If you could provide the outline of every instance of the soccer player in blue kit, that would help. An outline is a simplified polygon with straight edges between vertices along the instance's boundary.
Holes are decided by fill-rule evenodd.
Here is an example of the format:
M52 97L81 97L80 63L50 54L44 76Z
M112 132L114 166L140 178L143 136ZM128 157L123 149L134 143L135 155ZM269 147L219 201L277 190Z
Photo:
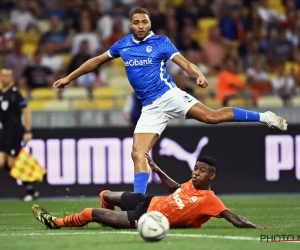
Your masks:
M233 107L226 107L216 110L210 109L190 95L176 87L170 75L166 73L167 60L171 60L183 69L186 73L195 78L198 86L205 89L208 85L207 80L198 67L185 59L178 51L166 36L157 36L151 30L150 14L145 8L134 8L130 14L130 27L133 33L122 38L110 47L110 49L102 54L87 61L66 77L59 80L54 83L54 87L59 89L63 88L76 78L82 75L92 71L113 59L121 57L124 61L128 79L130 83L143 105L141 116L135 128L133 139L132 157L134 164L134 192L145 194L149 177L149 168L145 156L145 152L149 152L154 145L165 128L170 119L183 118L191 118L209 124L216 124L224 122L260 122L265 123L269 126L276 127L281 130L287 130L287 125L285 120L271 112L259 113Z

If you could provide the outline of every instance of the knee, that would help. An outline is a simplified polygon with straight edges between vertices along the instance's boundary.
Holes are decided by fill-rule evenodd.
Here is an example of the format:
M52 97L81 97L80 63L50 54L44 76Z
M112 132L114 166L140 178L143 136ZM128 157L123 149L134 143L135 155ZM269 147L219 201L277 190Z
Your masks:
M106 202L108 202L110 197L110 193L112 192L108 191L104 193L103 196L103 200Z
M145 158L145 153L137 150L133 150L131 154L132 159L134 162L138 162L144 160Z

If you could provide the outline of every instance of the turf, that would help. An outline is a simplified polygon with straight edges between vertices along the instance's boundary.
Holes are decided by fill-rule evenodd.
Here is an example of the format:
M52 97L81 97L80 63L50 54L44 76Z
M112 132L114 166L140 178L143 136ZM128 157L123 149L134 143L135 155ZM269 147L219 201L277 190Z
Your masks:
M293 195L279 195L275 196L221 196L221 198L228 208L255 223L269 226L267 230L247 229L239 229L234 227L223 219L219 219L213 218L200 229L192 229L170 230L167 237L163 241L156 243L147 243L142 240L135 230L124 230L120 231L101 227L95 223L82 228L75 228L55 230L48 230L31 215L31 206L35 203L26 203L18 201L0 201L0 249L12 250L17 249L27 250L28 249L41 249L45 250L60 249L89 250L98 249L106 249L113 250L117 249L128 250L169 249L175 250L180 249L237 250L270 249L274 250L279 249L300 249L300 243L266 242L260 242L260 235L292 235L297 239L300 234L299 225L300 196ZM84 207L98 207L100 202L96 199L86 199L82 197L78 199L41 200L34 202L46 208L56 216L63 216L63 215L81 211Z

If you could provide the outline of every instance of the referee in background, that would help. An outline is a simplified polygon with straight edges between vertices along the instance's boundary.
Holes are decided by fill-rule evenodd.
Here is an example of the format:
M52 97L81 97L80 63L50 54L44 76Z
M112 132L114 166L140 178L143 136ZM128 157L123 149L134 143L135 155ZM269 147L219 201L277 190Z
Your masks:
M14 84L13 71L8 68L2 68L0 71L0 80L2 84L2 88L0 92L0 118L2 125L2 132L0 138L0 169L10 170L13 166L15 160L23 146L32 138L31 127L31 113L27 107L26 102ZM26 201L30 201L38 197L39 195L35 188L35 182L22 182L26 189L26 193L22 200ZM24 118L24 127L22 123L22 114Z

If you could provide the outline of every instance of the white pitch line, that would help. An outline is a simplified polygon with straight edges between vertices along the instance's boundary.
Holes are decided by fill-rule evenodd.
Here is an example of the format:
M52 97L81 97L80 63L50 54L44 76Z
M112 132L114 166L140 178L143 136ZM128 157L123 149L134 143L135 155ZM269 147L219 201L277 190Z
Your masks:
M70 232L66 232L38 233L28 233L4 234L0 234L0 237L17 236L45 236L49 235L49 236L70 235L86 235L117 234L121 234L138 235L138 232L128 232L124 231L114 232L75 232L75 231L71 233ZM213 235L197 234L173 234L171 233L166 236L171 237L177 237L198 238L207 238L218 239L239 240L259 241L259 238L252 237L236 236Z

